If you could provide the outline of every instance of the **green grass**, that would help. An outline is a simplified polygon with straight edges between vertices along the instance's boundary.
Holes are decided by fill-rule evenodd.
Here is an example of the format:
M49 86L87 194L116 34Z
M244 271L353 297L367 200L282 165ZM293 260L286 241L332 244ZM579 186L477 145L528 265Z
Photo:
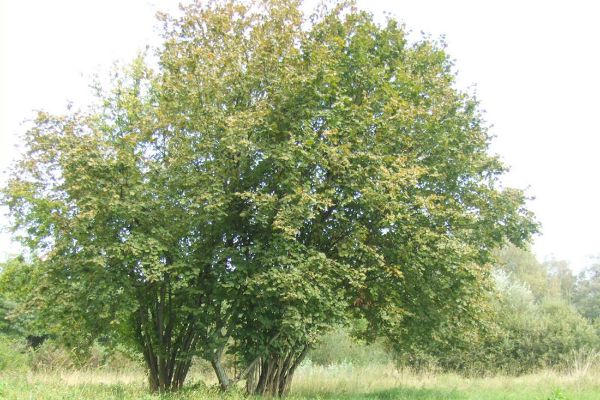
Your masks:
M349 365L339 365L328 367L320 367L307 364L298 370L290 399L383 400L571 400L600 400L600 371L596 369L573 373L560 373L549 371L518 377L497 376L486 378L466 378L451 374L415 374L408 371L400 371L385 365L361 367ZM0 376L0 399L85 399L96 400L119 399L162 399L166 400L209 399L243 399L242 390L225 395L218 392L211 379L206 380L197 372L192 375L185 390L174 394L164 395L150 394L147 390L143 371L114 372L103 370L91 371L33 372L4 371Z
M325 399L398 399L501 400L538 400L600 400L600 371L596 369L566 373L559 373L552 371L544 371L534 374L518 377L500 376L481 378L466 378L453 374L415 374L408 371L399 371L392 368L377 367L355 368L350 365L343 366L325 367L305 366L299 370L293 389L293 396L300 399L318 398Z

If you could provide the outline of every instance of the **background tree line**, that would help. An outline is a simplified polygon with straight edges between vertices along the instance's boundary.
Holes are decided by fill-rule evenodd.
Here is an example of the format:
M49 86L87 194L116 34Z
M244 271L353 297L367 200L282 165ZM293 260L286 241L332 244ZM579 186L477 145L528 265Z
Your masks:
M600 315L597 308L600 302L598 263L594 261L576 276L564 261L551 260L541 263L528 251L509 246L498 252L494 275L495 288L490 294L489 300L490 312L478 330L469 331L455 347L429 347L417 349L413 352L400 353L401 361L408 364L432 365L444 369L476 374L497 373L522 374L545 368L566 368L582 359L597 357L600 346Z

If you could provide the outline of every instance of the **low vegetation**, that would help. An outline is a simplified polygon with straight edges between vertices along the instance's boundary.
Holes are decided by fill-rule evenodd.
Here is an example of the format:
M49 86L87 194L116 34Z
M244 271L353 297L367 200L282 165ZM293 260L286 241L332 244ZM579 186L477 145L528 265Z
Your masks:
M467 378L451 373L430 373L423 371L417 373L387 365L357 366L350 364L340 364L320 366L306 362L298 369L290 395L291 399L327 399L356 400L360 399L439 400L597 400L600 392L600 370L597 364L583 373L546 370L517 377L500 375L482 378ZM190 384L184 389L174 394L160 395L151 393L147 390L145 373L141 368L137 370L115 371L101 369L82 371L43 371L24 373L0 373L0 398L13 400L32 399L88 399L92 400L119 399L247 399L241 388L224 393L220 391L214 379L206 381L201 371L193 370L190 374Z

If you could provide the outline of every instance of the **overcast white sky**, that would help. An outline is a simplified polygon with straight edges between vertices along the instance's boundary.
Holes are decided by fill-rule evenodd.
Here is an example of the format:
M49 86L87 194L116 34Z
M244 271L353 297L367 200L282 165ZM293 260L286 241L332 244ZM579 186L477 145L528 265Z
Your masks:
M358 0L359 6L380 15L385 11L392 13L414 31L424 31L435 37L445 35L449 53L456 60L460 88L474 86L496 137L493 148L512 168L505 181L508 185L528 189L528 193L536 198L530 205L543 225L543 234L536 239L534 249L540 260L551 257L568 260L576 271L586 265L590 255L600 254L600 194L598 174L600 170L600 129L597 121L600 89L599 10L592 0L549 1L403 0L392 1ZM156 42L156 22L154 15L157 10L176 10L177 2L164 0L36 0L0 0L0 170L4 171L14 156L21 121L33 115L32 110L41 109L57 112L62 111L69 99L81 105L89 100L88 84L93 73L107 71L115 60L127 61L147 44ZM0 234L0 261L16 249L7 233ZM5 225L6 218L0 215L0 225ZM2 172L0 185L6 180Z

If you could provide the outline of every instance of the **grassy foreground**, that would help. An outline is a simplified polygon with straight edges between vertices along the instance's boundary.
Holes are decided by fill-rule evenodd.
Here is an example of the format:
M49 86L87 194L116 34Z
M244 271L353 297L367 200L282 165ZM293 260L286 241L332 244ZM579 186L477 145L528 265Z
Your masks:
M294 382L291 399L332 399L355 400L361 399L478 400L522 399L527 400L600 400L600 370L577 371L565 375L549 371L518 377L465 378L450 374L416 374L384 366L356 367L349 365L339 365L328 367L319 367L308 364L300 367ZM244 399L242 392L220 394L211 381L206 382L198 372L192 375L185 390L175 394L165 395L154 395L147 392L144 374L140 371L130 371L116 372L97 370L93 371L37 372L5 372L0 375L0 398L5 399L171 399Z

